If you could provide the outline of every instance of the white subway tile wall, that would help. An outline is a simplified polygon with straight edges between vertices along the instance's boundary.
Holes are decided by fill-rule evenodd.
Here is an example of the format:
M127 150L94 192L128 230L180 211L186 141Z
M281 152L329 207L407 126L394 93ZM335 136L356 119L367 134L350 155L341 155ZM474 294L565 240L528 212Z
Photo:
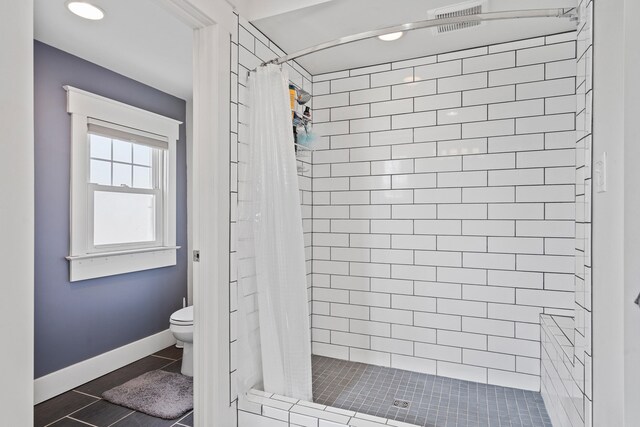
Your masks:
M575 219L575 275L573 284L562 280L556 282L556 277L549 277L553 282L548 289L569 291L574 303L574 310L566 317L542 316L542 394L555 427L592 427L592 305L591 258L592 142L593 50L593 0L579 0L579 20L577 40L576 117L576 135L573 148L576 158L574 181L575 185L575 205L573 214ZM571 70L570 65L561 61L546 65L546 78L563 79ZM558 241L551 240L545 243L545 250L549 253L564 254L571 250ZM548 112L559 112L570 106L564 99L558 98L546 105ZM571 216L571 207L555 204L554 211L549 213L556 218L565 218ZM563 171L546 175L545 179L568 183L569 178ZM549 55L557 55L564 47L559 46ZM559 148L565 142L547 141Z
M584 12L576 50L573 34L535 39L312 77L298 65L287 66L292 82L315 95L313 102L316 131L326 133L312 159L299 154L301 196L312 316L313 350L317 354L514 387L537 389L540 383L540 313L575 316L575 361L558 354L557 336L543 332L542 389L555 426L591 426L590 174L591 60L591 0L582 1ZM232 42L232 109L231 158L232 178L236 181L247 141L246 71L283 52L243 18L238 18L238 32ZM265 406L261 418L241 421L244 425L259 423L304 424L309 415ZM229 401L235 401L235 337L230 342L232 387ZM231 245L231 296L237 289L235 245ZM232 230L237 219L237 183L231 183ZM328 407L317 414L321 425L343 425L328 421L337 410ZM232 296L229 314L234 325L237 303ZM576 170L575 181L567 175L569 168ZM575 87L579 98L576 124ZM579 261L573 266L573 245ZM251 415L240 410L241 418ZM578 79L575 83L577 55Z
M403 366L440 375L511 387L539 390L541 350L540 317L542 313L572 316L576 304L572 284L575 275L576 195L583 198L585 185L575 186L575 170L585 165L575 157L585 152L576 149L576 33L540 38L313 77L315 130L328 141L313 154L313 227L312 346L314 354L388 366Z

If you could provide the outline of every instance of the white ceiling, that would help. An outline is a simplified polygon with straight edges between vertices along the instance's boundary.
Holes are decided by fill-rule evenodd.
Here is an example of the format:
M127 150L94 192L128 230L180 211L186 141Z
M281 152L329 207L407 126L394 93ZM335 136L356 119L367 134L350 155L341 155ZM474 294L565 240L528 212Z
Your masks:
M300 58L298 62L312 74L317 74L412 58L538 36L570 31L576 27L567 19L545 18L537 19L515 20L485 23L481 26L456 32L434 35L431 29L416 30L405 34L400 40L392 42L382 42L376 38L337 47ZM463 0L334 0L293 11L253 21L256 26L282 49L289 53L324 42L360 32L428 19L428 10L459 3ZM485 0L486 12L528 9L574 7L576 0Z
M186 100L192 99L192 30L165 8L167 0L91 0L107 12L103 21L88 21L71 14L65 7L66 0L35 0L35 39ZM237 5L240 13L258 19L251 21L286 52L291 52L333 39L365 31L426 19L430 9L458 3L461 0L227 0ZM481 27L435 36L430 29L410 32L396 42L384 42L374 39L354 43L304 57L297 61L311 73L316 74L458 50L471 47L566 31L574 28L568 20L548 19L490 22ZM557 7L573 7L576 0L486 0L487 11Z
M245 19L252 21L284 13L318 4L327 2L332 0L228 0Z
M152 0L93 0L92 2L103 9L107 15L100 21L89 21L78 17L69 12L65 5L66 0L35 0L35 39L60 49L185 100L192 99L192 30L161 6L162 1Z

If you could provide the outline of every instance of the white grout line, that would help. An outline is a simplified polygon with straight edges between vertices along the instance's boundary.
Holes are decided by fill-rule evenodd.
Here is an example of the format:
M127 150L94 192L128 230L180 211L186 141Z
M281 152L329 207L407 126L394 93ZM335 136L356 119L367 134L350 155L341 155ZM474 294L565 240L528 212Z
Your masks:
M63 419L69 417L70 419L70 415L75 413L86 408L91 405L99 401L100 400L96 400L74 411L69 414L67 414L60 418L44 426L46 427L50 426Z
M161 370L169 366L174 363L178 362L180 360L174 360L176 361L171 361L171 362L159 368Z
M113 426L113 425L130 416L135 413L137 412L133 410L131 410L131 412L121 418L117 420L113 423L112 423L108 426ZM125 408L128 409L130 408Z
M98 402L102 401L102 399L99 399L83 407L68 414L65 416L70 417L74 414L92 405L97 403Z
M187 413L174 424L170 427L176 426L180 426L189 427L184 424L181 424L181 420L182 421L190 415L193 414L193 410L191 410L191 411Z
M65 417L81 423L87 425L94 427L98 427L98 426L86 422L69 416Z
M156 354L151 354L150 356L163 359L175 361L180 360L178 359L173 359L168 357L155 355Z
M56 420L51 423L45 425L44 427L48 427L58 422L59 421L64 420L62 419L67 418L66 414L65 416L60 418Z
M70 390L72 391L79 394L94 398L99 399L101 399L101 397L93 395L79 391L74 389L75 390Z

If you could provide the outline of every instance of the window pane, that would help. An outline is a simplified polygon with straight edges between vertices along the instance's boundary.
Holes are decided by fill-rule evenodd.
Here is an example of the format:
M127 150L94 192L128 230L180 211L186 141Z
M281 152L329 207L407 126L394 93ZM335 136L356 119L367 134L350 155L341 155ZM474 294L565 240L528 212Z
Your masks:
M152 148L142 145L137 144L133 144L133 163L140 165L151 166L152 162Z
M94 184L105 185L111 185L111 163L106 161L94 160L92 159L90 162L90 182Z
M91 134L89 134L90 142L90 157L103 159L107 160L111 160L111 139L102 136Z
M132 165L127 165L115 163L113 165L113 186L120 186L125 185L131 188L132 184L131 180L132 178Z
M146 167L134 166L133 169L133 187L138 188L152 189L152 176L150 167Z
M94 246L104 245L149 242L155 241L155 195L95 191L94 196Z
M113 160L116 161L130 163L132 162L132 143L113 139Z

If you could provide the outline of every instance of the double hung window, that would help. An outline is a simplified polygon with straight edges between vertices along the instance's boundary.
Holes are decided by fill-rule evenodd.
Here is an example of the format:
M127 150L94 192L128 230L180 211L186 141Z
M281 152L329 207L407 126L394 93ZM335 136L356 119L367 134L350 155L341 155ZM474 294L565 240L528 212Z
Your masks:
M102 126L91 119L88 128L89 152L89 173L88 192L90 231L89 240L91 252L122 249L161 246L163 239L163 222L164 163L166 149L162 149L161 145L153 144L153 139L138 138L136 134L128 134L125 130Z
M175 189L175 151L179 122L71 87L65 87L68 93L68 109L72 118L71 223L71 281L175 265Z

